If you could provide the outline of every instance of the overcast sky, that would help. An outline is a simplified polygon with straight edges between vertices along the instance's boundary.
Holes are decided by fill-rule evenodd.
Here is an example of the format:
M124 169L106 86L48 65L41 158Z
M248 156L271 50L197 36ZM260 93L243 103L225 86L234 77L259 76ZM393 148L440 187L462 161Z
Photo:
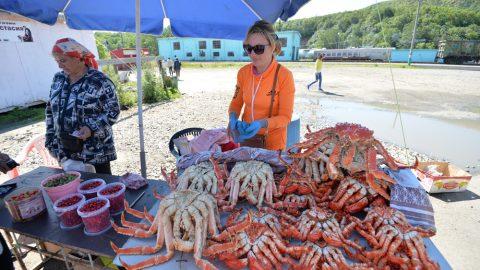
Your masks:
M385 1L387 0L336 0L334 1L330 0L312 0L306 4L298 11L296 15L288 20L297 19L325 15L339 12L355 10L363 8L376 3Z

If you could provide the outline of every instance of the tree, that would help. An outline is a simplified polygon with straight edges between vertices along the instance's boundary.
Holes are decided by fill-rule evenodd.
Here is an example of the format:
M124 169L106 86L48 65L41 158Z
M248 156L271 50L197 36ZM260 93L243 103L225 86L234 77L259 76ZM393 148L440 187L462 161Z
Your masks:
M418 0L397 0L384 2L359 10L332 14L324 16L281 22L275 24L276 30L298 30L302 36L302 43L308 47L327 48L345 47L357 47L364 46L409 48ZM424 0L422 6L416 38L423 41L416 44L418 48L436 48L439 41L445 39L475 40L480 38L480 1L476 0Z

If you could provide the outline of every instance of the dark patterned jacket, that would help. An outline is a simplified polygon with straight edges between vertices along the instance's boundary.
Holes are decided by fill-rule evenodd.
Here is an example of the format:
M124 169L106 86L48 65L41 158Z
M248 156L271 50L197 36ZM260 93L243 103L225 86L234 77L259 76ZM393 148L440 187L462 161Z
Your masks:
M46 140L45 145L48 150L60 161L65 158L70 158L92 164L99 164L114 160L117 158L115 149L112 129L112 125L117 121L120 111L118 100L116 95L115 86L111 80L100 71L93 69L89 69L82 79L71 85L67 76L63 71L56 74L54 77L50 92L50 97L46 107ZM88 126L92 132L92 136L87 139L84 143L82 152L78 153L69 153L62 145L60 139L60 132L67 132L70 134L83 126ZM65 100L69 101L65 106Z

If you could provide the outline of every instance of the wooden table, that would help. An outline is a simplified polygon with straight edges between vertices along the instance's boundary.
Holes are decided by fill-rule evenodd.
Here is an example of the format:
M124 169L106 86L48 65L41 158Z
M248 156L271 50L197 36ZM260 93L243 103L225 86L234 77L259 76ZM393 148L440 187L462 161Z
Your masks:
M127 241L128 237L117 233L112 229L98 236L88 236L83 233L83 226L77 229L67 230L61 229L59 223L60 222L53 210L53 205L44 191L44 196L48 211L35 219L27 222L14 222L5 206L0 208L0 228L6 231L8 240L12 243L10 233L16 233L24 235L43 242L49 242L59 246L88 254L113 258L115 255L110 245L111 240L120 247ZM145 205L149 210L154 204L156 200L153 196L153 189L155 189L161 194L167 194L169 191L168 185L163 181L153 180L149 180L149 185L138 190L133 190L127 189L125 197L130 204L136 200L143 192L144 194L135 204L133 208L142 211ZM17 182L17 188L28 186L40 187L40 182L48 176L64 171L47 167L40 167L32 171L17 177L7 182L8 183ZM83 180L95 178L102 178L108 183L119 181L119 176L89 173L81 173ZM18 250L13 250L23 269L26 269ZM120 216L113 217L115 223L119 224L120 220Z

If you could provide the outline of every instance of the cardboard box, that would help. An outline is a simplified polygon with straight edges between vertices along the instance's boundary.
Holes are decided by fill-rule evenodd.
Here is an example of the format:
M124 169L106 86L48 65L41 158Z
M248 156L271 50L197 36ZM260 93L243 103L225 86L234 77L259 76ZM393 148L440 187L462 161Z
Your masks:
M412 169L412 171L417 177L420 180L421 184L426 191L430 193L453 192L458 192L466 190L470 181L472 176L468 173L454 165L450 164L446 162L419 162L417 169ZM431 165L437 165L437 170L443 175L439 176L435 176L428 172L427 167Z

